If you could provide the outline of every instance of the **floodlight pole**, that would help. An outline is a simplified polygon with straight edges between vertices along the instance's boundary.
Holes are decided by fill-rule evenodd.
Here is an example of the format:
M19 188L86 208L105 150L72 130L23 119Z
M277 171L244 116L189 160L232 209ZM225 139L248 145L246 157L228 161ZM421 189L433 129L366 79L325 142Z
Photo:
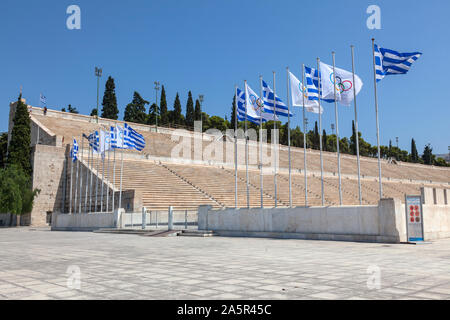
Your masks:
M153 83L155 84L156 100L155 102L156 106L155 118L156 124L156 131L157 133L158 123L158 92L160 89L160 82L156 81Z
M102 68L95 67L95 75L97 78L97 106L96 108L97 112L96 119L97 123L99 122L98 118L99 118L99 84L100 77L102 76Z

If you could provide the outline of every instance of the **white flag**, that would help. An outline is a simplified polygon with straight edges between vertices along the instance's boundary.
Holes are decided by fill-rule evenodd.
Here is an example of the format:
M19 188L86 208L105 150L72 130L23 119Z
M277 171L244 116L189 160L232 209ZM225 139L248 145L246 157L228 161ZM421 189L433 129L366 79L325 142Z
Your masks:
M100 137L99 141L100 145L99 151L103 156L105 152L111 149L111 137L110 132L102 130L100 132Z
M324 63L320 62L320 71L322 82L321 80L322 88L322 99L328 102L334 102L335 94L335 89L336 87L336 100L344 105L350 105L354 98L354 89L356 89L356 96L361 91L363 84L362 80L355 74L355 83L353 83L353 73L339 68L335 68L336 74L334 77L333 71L333 67ZM336 78L335 87L333 85L334 83L334 78Z
M295 76L295 75L289 72L289 76L292 101L292 107L303 107L304 102L306 111L315 113L319 113L319 106L318 101L310 100L308 98L308 94L306 88L302 84ZM323 113L323 108L321 108L321 113ZM304 94L304 99L303 97Z

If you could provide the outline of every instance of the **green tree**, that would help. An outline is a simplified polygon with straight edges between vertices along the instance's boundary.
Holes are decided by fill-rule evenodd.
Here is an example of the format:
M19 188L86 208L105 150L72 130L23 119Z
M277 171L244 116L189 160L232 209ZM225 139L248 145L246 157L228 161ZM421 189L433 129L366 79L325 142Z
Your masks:
M90 116L97 116L97 109L95 108L93 108L91 112Z
M157 124L156 119L157 119L157 117L160 122L159 118L158 109L159 109L156 103L154 103L150 106L149 110L149 114L147 122L147 124L151 125L155 125Z
M6 133L2 133L0 136L0 168L4 168L6 164L7 160L7 154L8 138L8 134Z
M424 151L422 157L424 164L431 165L433 164L435 156L433 155L432 150L433 150L430 144L427 144L424 149Z
M179 94L177 92L176 97L174 102L173 111L173 123L177 125L183 125L182 118L182 112L181 103L179 98Z
M66 112L66 110L67 109L63 108L62 107L61 112Z
M231 109L230 129L234 129L235 125L236 115L236 97L234 94L233 99L233 101Z
M202 116L201 105L198 99L197 98L195 104L195 108L194 115L195 121L200 121L202 120Z
M20 94L17 104L15 115L13 121L14 125L11 134L11 139L8 151L7 165L17 165L21 169L30 177L32 172L31 159L31 129L30 118L26 104L22 102Z
M323 129L322 139L323 149L324 151L328 151L327 146L327 136L326 131L327 130Z
M419 159L419 157L415 141L416 140L412 139L411 144L411 162L417 163Z
M124 115L124 121L145 124L147 123L147 119L146 106L149 102L142 98L140 94L139 93L135 91L134 93L132 102L126 106L125 112Z
M312 139L312 145L313 149L319 150L320 148L320 137L318 128L318 124L316 120Z
M357 154L356 141L356 135L355 124L353 120L352 121L352 135L350 139L350 149L352 154L355 155Z
M162 125L166 125L169 123L168 110L167 105L166 94L164 85L162 85L161 95L160 102L160 121Z
M40 190L36 189L32 190L31 179L18 165L14 164L0 170L0 212L9 213L16 215L20 215L30 213L32 210L34 200ZM12 218L11 223L12 225Z
M103 105L101 117L116 120L118 119L119 110L117 106L117 101L115 91L115 85L114 80L110 75L105 85L105 90L103 98L102 107Z
M186 118L185 116L186 121L186 125L190 127L193 127L194 125L195 116L194 111L194 104L191 91L189 91L188 94L188 98L186 108Z
M68 107L68 112L70 113L77 114L79 113L76 108L71 106L71 104L69 104Z

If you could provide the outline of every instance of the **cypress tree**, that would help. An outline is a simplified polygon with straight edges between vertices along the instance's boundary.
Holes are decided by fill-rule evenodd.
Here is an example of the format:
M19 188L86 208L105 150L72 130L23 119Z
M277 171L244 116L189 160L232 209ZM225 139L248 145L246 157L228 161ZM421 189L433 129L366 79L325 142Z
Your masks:
M179 94L177 93L174 103L173 112L174 110L173 116L173 120L174 124L180 125L184 124L182 122L181 112L182 113L181 107L181 103L179 98Z
M150 106L149 110L149 114L147 124L152 125L156 125L156 122L157 116L159 120L158 109L159 109L155 102Z
M194 115L195 121L201 121L202 117L201 105L198 99L196 99Z
M7 158L7 152L8 138L8 134L6 133L2 133L0 136L0 169L5 167Z
M137 123L146 124L147 122L147 116L146 109L145 105L150 103L149 102L143 99L138 92L135 91L134 93L132 102L126 106L125 112L124 115L124 121L134 122Z
M236 97L234 94L233 99L231 114L230 127L232 129L234 129L236 116Z
M102 107L103 105L101 117L110 119L117 120L118 118L119 111L117 105L117 101L115 91L115 86L114 79L110 76L109 76L105 86L105 90L103 98Z
M195 117L194 110L194 105L191 91L189 91L188 96L188 98L186 108L186 125L192 127L194 126L194 121Z
M160 104L160 117L161 123L162 125L166 125L169 123L168 112L166 97L165 88L163 84L162 86Z
M8 154L7 165L17 165L21 169L30 177L32 173L31 158L31 131L30 118L26 104L21 101L22 96L20 95L17 103L15 115L13 120L14 124L11 134L11 139L8 150Z
M433 150L430 144L427 144L424 149L424 151L422 157L423 160L425 164L429 165L433 164L434 156L432 153L432 149Z
M417 163L419 159L419 157L415 141L416 140L412 139L411 144L411 161Z
M327 136L326 131L327 130L323 129L322 142L324 152L325 151L327 151ZM320 149L320 146L319 147Z
M350 149L352 154L355 155L356 155L356 133L354 120L352 120L352 135L350 139Z
M316 122L315 120L315 125L313 139L314 139L313 144L313 149L317 149L316 150L320 149L320 144L319 146L320 141L320 137L319 133L317 120Z

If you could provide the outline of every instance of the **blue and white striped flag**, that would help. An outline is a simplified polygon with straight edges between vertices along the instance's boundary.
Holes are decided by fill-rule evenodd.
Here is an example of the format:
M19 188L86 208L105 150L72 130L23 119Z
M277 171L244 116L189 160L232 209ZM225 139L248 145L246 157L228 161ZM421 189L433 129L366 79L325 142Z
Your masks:
M387 75L406 74L411 67L412 63L416 61L423 53L418 52L408 53L402 53L389 49L384 48L380 48L375 43L374 48L375 61L376 79L378 83L381 80Z
M294 115L292 112L288 113L288 108L284 102L277 96L275 95L274 97L274 93L272 90L265 81L262 81L263 91L263 97L265 112L271 114L273 118L274 117L273 115L288 117L288 116L292 117Z
M125 144L124 137L124 129L117 125L115 127L113 126L110 127L111 143L111 147L114 149L125 149L127 148Z
M307 67L305 65L305 76L308 98L309 100L316 101L318 100L319 92L319 81L318 72L316 69ZM332 100L330 97L324 97L324 92L322 82L321 80L321 88L320 86L321 94L321 100L329 103L334 102L334 96Z
M245 101L245 92L243 91L238 88L237 91L237 117L239 121L245 121L246 119L246 115L245 117L246 112ZM247 121L249 121L253 123L258 124L260 123L260 118L252 108L248 108L247 111ZM265 122L265 120L262 121Z
M96 154L99 154L100 152L100 139L98 131L94 131L96 132L90 134L88 138L89 142L89 146L94 150L92 151Z
M145 138L127 124L125 122L124 127L124 138L125 146L129 149L134 149L138 151L142 151L145 147L146 143L145 142Z
M77 158L79 148L78 143L76 139L73 139L73 145L71 150L71 154L72 162L76 162L78 160L78 156Z
M40 94L40 103L45 106L46 106L46 98L41 92Z

